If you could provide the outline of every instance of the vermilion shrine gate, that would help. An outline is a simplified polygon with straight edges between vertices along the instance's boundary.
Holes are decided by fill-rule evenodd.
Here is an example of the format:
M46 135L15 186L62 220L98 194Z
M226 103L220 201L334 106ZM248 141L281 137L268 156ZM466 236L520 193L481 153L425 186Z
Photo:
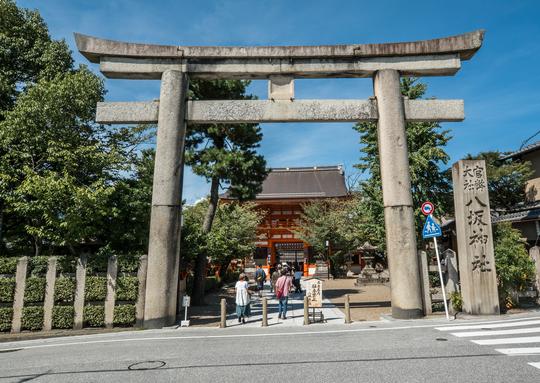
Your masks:
M100 64L100 70L107 78L126 79L161 79L160 101L136 102L98 102L96 121L100 123L158 123L149 244L144 320L144 328L159 328L174 323L176 318L178 271L180 251L180 223L184 142L187 123L335 122L377 121L385 217L388 260L391 278L392 315L397 318L417 318L423 316L423 312L411 191L405 121L460 121L464 119L463 100L407 100L400 93L400 76L453 76L461 67L461 62L470 59L482 45L483 31L432 40L399 43L320 46L267 46L255 47L171 46L125 43L75 34L78 50L91 62ZM269 79L268 100L191 101L186 98L189 78L220 79ZM362 78L373 77L374 97L367 100L298 100L294 98L294 78Z

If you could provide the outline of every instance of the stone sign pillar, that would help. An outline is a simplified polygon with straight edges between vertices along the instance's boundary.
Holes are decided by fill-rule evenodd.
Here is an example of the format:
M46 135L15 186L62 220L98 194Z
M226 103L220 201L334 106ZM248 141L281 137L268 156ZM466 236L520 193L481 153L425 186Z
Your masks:
M463 303L462 309L465 313L479 315L500 314L492 233L485 161L481 160L461 160L453 165L452 170L454 193L455 215L458 246L459 270Z
M397 70L379 70L374 77L374 92L377 102L379 116L378 123L378 138L384 208L387 250L391 288L392 316L399 319L406 319L423 317L422 290L420 284L419 264L417 258L416 238L409 169L407 139L406 134L404 104L400 89L400 76Z
M157 138L153 184L152 205L150 227L146 292L144 312L144 328L161 328L174 323L176 319L177 291L180 244L181 193L182 189L183 156L186 127L185 115L188 81L187 73L174 70L166 70L162 74L159 107Z

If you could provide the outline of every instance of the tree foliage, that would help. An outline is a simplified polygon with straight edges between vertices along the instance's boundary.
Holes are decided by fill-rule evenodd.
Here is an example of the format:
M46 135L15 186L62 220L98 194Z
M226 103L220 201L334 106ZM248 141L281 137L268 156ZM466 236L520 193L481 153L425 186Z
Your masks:
M512 208L517 204L522 203L526 200L525 191L525 187L527 180L529 180L533 173L532 167L530 162L526 162L512 161L511 159L501 160L501 153L496 150L491 152L482 152L474 156L469 154L464 158L468 160L485 160L487 173L489 195L490 199L490 206L492 210L504 210Z
M254 204L233 202L219 205L212 229L209 233L203 233L201 229L208 206L208 199L191 206L187 206L183 208L182 248L182 262L195 264L199 254L203 253L207 255L210 262L221 266L221 271L225 272L231 260L250 256L255 247L257 227L263 218L262 212L256 209Z
M428 200L434 203L436 207L436 214L441 217L452 210L451 185L448 172L440 169L449 162L449 157L444 148L451 138L448 130L442 130L438 123L428 122L407 122L406 127L411 186L416 223L418 228L417 233L421 232L423 217L419 208L422 202ZM354 129L360 133L360 141L362 145L360 163L354 166L370 176L360 183L362 210L367 216L365 229L370 238L370 243L384 250L385 246L384 213L377 135L377 123L363 122L355 125ZM401 94L411 99L417 99L424 96L427 86L414 78L401 78Z
M521 291L526 287L527 283L534 279L535 273L535 267L534 262L529 255L526 249L526 245L519 230L513 228L509 222L503 222L494 226L494 248L497 278L499 289L499 297L502 302L507 301L511 296L513 292Z

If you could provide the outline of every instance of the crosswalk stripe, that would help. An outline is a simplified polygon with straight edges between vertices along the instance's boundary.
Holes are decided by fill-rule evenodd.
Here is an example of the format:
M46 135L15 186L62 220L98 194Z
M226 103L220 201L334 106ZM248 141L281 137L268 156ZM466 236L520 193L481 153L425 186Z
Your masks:
M533 328L514 329L504 330L497 330L491 331L493 330L481 331L469 331L463 332L451 333L451 335L458 337L473 337L488 336L511 335L517 334L536 333L540 333L540 327L535 327Z
M519 337L507 338L489 339L475 340L471 340L473 343L481 345L490 345L505 344L528 343L540 343L540 335L535 337Z
M540 324L540 320L528 320L530 321L525 321L506 323L485 324L475 325L453 326L439 327L435 328L440 331L445 331L468 330L478 329L491 328L500 328L513 327L531 325L535 325Z
M530 365L538 369L540 369L540 363L538 362L534 362L536 363L527 363Z
M540 354L540 347L528 347L526 348L511 348L499 349L495 349L495 351L508 355L525 355Z

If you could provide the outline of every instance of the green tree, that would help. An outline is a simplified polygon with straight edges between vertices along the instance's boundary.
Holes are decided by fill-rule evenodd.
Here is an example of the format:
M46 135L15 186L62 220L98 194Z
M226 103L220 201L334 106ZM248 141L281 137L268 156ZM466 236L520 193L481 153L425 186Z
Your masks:
M509 209L526 200L525 191L526 182L530 179L533 174L533 170L530 162L511 161L511 159L501 160L501 153L496 150L491 152L482 152L474 156L469 154L463 159L470 160L485 160L487 173L490 202L490 206L492 210L504 210Z
M526 287L528 282L534 280L535 274L535 266L526 249L526 244L521 235L519 230L512 228L511 224L507 222L503 222L494 226L494 248L498 287L499 287L499 297L502 309L508 304L517 303L512 300L513 293L521 291Z
M256 150L262 137L260 126L253 124L223 124L201 125L194 124L188 127L188 134L186 140L186 163L192 167L194 173L205 178L210 184L209 202L201 230L204 235L208 234L211 230L218 203L220 188L228 188L230 195L241 200L252 198L261 190L261 185L267 174L266 163L263 157L257 154ZM193 82L190 86L190 97L194 99L252 99L252 95L246 95L246 91L249 81L222 80L215 80L209 81L199 80ZM195 267L193 300L194 304L203 304L206 268L208 256L202 251L198 256Z
M119 180L123 178L123 173L130 171L134 148L139 142L143 129L109 128L94 123L96 103L102 100L105 92L102 80L83 66L75 68L66 42L52 40L48 34L47 27L37 12L20 9L11 1L0 1L0 38L2 42L0 80L5 93L1 93L0 132L0 223L4 223L7 216L11 222L5 226L19 230L9 240L10 246L17 245L25 252L28 245L32 246L37 256L45 245L51 251L60 247L76 252L79 245L101 242L100 236L104 231L104 223L110 216L109 201ZM28 238L26 245L18 237Z
M200 253L204 253L213 264L221 266L220 272L223 277L232 259L248 257L254 250L257 228L263 217L262 213L258 210L254 204L235 202L219 205L215 217L212 230L205 234L201 230L209 204L208 199L191 206L186 206L183 210L183 224L181 248L182 252L182 262L195 264Z
M435 215L442 216L452 211L451 185L448 172L440 169L441 165L447 165L449 157L444 148L451 138L448 130L442 130L438 123L430 122L408 122L406 126L413 205L415 209L415 220L418 228L417 233L421 232L423 217L419 208L422 202L428 200L434 203L436 207ZM366 223L363 227L365 234L369 235L371 244L377 246L381 249L385 248L384 210L382 198L382 188L377 137L377 123L363 122L355 125L354 129L360 133L361 152L360 163L354 166L370 176L360 184L362 211L366 216ZM401 79L401 94L411 99L417 99L424 96L427 86L416 79L406 77Z

